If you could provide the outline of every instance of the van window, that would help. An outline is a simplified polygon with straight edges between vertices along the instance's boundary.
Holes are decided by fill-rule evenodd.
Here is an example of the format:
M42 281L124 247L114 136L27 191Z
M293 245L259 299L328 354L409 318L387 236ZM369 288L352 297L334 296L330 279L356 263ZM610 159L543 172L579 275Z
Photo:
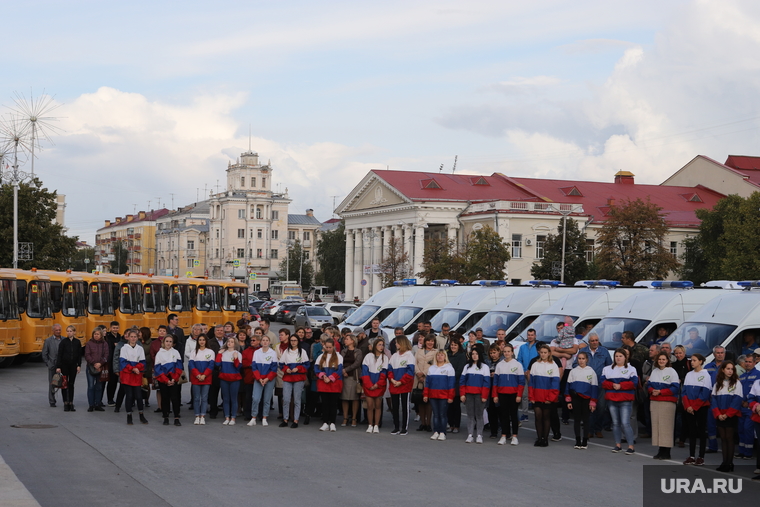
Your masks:
M728 336L738 327L734 325L707 323L697 323L687 322L682 325L672 334L668 337L667 341L670 342L673 348L678 345L685 345L688 357L695 353L699 353L706 357L712 354L712 348L723 343Z

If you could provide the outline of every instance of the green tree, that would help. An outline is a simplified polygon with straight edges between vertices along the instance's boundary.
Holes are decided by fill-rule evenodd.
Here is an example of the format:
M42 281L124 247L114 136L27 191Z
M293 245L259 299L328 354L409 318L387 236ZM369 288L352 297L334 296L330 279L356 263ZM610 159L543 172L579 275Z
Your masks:
M760 192L756 192L741 201L736 212L729 215L725 218L723 240L726 249L725 255L722 259L722 272L727 280L735 280L760 279L760 231Z
M681 260L682 264L678 271L680 279L693 281L696 284L700 284L710 280L708 273L708 265L706 261L705 253L702 247L699 236L685 238L682 244L683 252L681 256Z
M394 281L406 278L410 275L411 271L408 255L404 250L403 243L399 238L391 237L388 241L383 257L383 259L379 266L382 272L381 277L381 281L383 288L391 286Z
M501 280L506 277L506 264L511 258L509 247L498 233L488 225L471 233L468 239L466 247L459 252L460 258L454 262L462 262L462 258L467 259L464 268L464 278L461 282L469 283L478 279L486 279Z
M335 290L345 290L345 266L346 258L345 253L346 249L345 222L340 222L339 226L332 230L320 234L317 243L317 251L316 256L319 266L319 271L317 278L321 283L319 284L327 286Z
M76 250L70 262L70 268L75 271L85 272L90 271L94 268L94 249L90 247ZM84 263L85 259L87 259L89 263Z
M425 242L423 257L421 265L423 270L416 275L427 280L446 279L456 279L454 276L457 270L455 265L454 258L456 256L455 247L453 240L447 240L440 238L431 238Z
M280 270L279 275L285 281L299 281L299 285L304 289L308 291L312 284L313 276L313 268L311 262L303 257L303 250L300 240L295 240L294 244L289 249L287 257L280 262Z
M66 236L62 227L54 222L57 209L56 192L43 188L41 180L35 178L29 183L19 184L18 197L18 241L33 243L33 261L19 261L18 267L25 270L34 267L41 269L63 270L69 267L69 260L73 257L77 238ZM13 267L13 185L3 184L0 188L0 266Z
M566 218L567 234L565 244L565 262L564 281L568 286L588 276L588 268L585 255L586 241L586 236L580 229L577 221L572 218ZM561 219L557 234L548 234L544 243L544 256L539 263L532 265L531 274L536 280L558 278L553 273L553 266L555 262L561 265L564 224Z
M112 273L119 274L125 274L128 270L128 265L127 261L129 258L129 251L122 241L113 241L111 244L111 255L113 256L113 260L109 262L111 267L110 269Z
M599 245L596 258L600 277L618 280L625 284L630 285L639 280L648 279L661 279L679 267L678 261L663 244L669 228L664 218L660 213L661 208L648 200L643 202L640 198L634 201L629 200L620 205L610 207L609 216L599 232Z
M714 279L725 279L724 264L728 251L728 245L726 241L726 226L733 216L738 216L745 199L737 195L730 195L718 201L712 210L704 209L698 209L695 214L701 220L697 243L688 245L693 249L698 247L699 257L694 260L702 263L701 269L703 281ZM685 278L696 282L692 278Z

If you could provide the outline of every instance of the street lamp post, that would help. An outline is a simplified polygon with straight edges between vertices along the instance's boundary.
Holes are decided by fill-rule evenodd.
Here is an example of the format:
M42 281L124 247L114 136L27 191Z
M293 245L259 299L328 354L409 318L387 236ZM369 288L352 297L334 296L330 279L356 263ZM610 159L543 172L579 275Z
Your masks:
M566 219L570 214L582 211L582 205L566 204L551 204L548 208L552 211L556 211L562 215L563 231L561 267L561 275L560 280L564 284L565 264L566 238Z
M9 171L2 172L2 180L9 180L13 185L13 268L17 270L19 257L18 228L18 198L19 184L24 181L31 179L32 175L19 170L18 161L18 153L19 145L24 149L24 142L23 138L24 132L16 128L15 124L8 127L7 138L9 140L8 145L13 145L13 164Z

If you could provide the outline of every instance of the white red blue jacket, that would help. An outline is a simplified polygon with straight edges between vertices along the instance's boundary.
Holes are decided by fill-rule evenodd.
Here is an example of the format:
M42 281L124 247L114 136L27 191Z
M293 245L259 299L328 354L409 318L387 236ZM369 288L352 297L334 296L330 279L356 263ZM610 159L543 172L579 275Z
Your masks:
M283 373L283 382L289 382L293 383L303 381L305 382L310 363L308 355L306 351L300 347L295 351L289 348L284 351L280 356L279 362L279 366ZM285 372L289 369L298 371L294 374Z
M495 370L492 385L492 397L496 398L500 394L516 394L519 398L523 394L525 382L524 370L521 362L514 359L507 361L502 361L498 363Z
M482 362L479 369L476 362L471 365L465 365L460 378L460 395L476 395L483 399L488 399L491 388L491 384L490 369L488 365Z
M691 407L695 412L704 406L709 406L713 385L712 377L708 371L703 369L698 372L693 370L688 372L684 380L682 391L682 401L684 409Z
M314 366L314 372L317 379L317 388L318 392L334 393L338 393L342 392L343 382L343 358L341 354L336 351L331 354L323 352L316 360ZM337 367L334 368L329 366L333 353L337 358ZM331 382L325 382L325 378L329 378Z
M219 369L219 379L224 381L233 382L242 379L241 371L242 361L242 352L227 349L222 352L217 353L215 361L216 365Z
M267 377L272 382L276 377L279 364L277 352L271 347L265 352L262 347L254 352L251 367L252 374L255 380L260 380Z
M443 366L431 365L426 376L423 393L423 397L430 399L442 399L453 400L455 392L455 373L453 367L450 363L445 363Z
M748 401L748 396L756 380L760 379L760 371L753 368L743 373L739 378L742 384L743 392L745 396L745 401ZM742 407L742 414L746 416L751 416L751 411L749 407Z
M578 366L572 369L569 373L565 390L565 401L571 402L573 393L582 398L588 399L595 404L598 398L598 380L595 372L593 368L588 366L582 368Z
M159 350L154 359L154 367L153 376L158 382L166 384L171 380L177 381L182 374L183 368L183 363L180 354L176 349L172 348L168 350L163 348Z
M560 382L559 368L554 361L545 362L538 360L532 365L529 374L529 400L535 403L553 403L558 401Z
M127 343L121 347L119 359L120 383L129 386L141 386L143 374L146 366L146 362L144 350L141 344L137 344L133 347ZM136 367L140 372L134 373Z
M390 383L389 390L391 394L397 394L408 393L412 391L415 372L415 358L411 351L408 351L403 354L397 352L392 355L388 365L387 378L401 382L401 385L397 387Z
M206 348L205 349L196 351L194 349L189 355L188 368L190 372L190 380L192 384L201 385L210 385L212 381L213 370L215 365L215 354L213 350ZM203 382L197 378L198 375L205 375Z
M389 361L386 355L382 353L378 359L374 354L370 353L363 358L360 380L366 395L372 397L379 397L384 395L387 387L387 373ZM374 384L378 386L376 389L371 389Z
M636 370L632 365L628 364L627 366L619 366L611 365L604 368L601 381L603 390L605 388L605 399L609 401L634 401L635 394L639 381ZM614 390L614 384L620 384L620 390Z
M744 396L741 382L737 382L733 387L730 387L728 380L724 380L722 385L715 384L712 391L711 404L713 414L715 418L724 414L730 417L737 417L741 416L741 409Z
M647 382L647 389L650 397L650 401L663 401L676 403L680 394L680 379L677 373L673 368L669 367L662 369L654 367ZM652 395L653 390L660 390L660 394L657 396Z
M755 423L760 423L760 414L755 413L755 408L760 402L760 379L754 382L747 396L747 400L749 405L749 409L753 412L751 418Z

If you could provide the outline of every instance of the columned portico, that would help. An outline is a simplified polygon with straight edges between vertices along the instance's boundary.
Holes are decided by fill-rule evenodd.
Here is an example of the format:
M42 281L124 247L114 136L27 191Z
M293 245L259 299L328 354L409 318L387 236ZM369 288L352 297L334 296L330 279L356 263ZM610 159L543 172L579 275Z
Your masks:
M354 275L353 280L354 292L354 296L358 296L361 301L363 297L361 282L363 278L363 267L364 263L363 256L363 229L356 229L354 237Z
M355 295L353 281L355 265L354 264L354 231L347 229L346 232L346 248L345 252L346 256L345 271L345 292L344 296L345 300L352 300Z

